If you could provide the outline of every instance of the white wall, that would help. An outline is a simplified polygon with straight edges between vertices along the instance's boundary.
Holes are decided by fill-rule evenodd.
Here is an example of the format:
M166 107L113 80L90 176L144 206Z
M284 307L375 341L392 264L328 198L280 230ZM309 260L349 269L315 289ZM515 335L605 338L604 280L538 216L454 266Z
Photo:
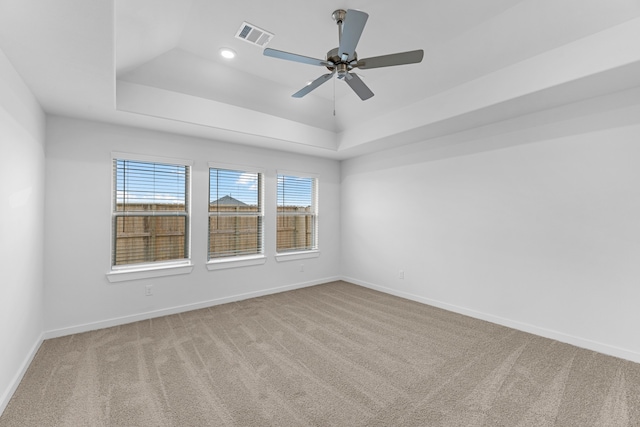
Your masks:
M56 336L236 299L333 280L339 276L339 162L292 154L151 131L59 117L47 117L47 152L45 241L46 313L45 328L46 336ZM112 151L194 160L192 172L192 227L191 244L194 269L190 274L115 283L110 283L105 275L110 269ZM264 265L213 271L206 270L207 243L208 161L263 167L266 169L265 182L265 241L267 260ZM319 242L321 255L317 258L295 261L279 262L274 259L275 242L276 173L277 169L315 173L319 174ZM145 296L144 287L153 284L153 296ZM300 264L304 264L304 272L300 272Z
M473 131L344 161L341 174L342 273L346 280L441 307L640 362L640 308L640 92L633 90ZM404 270L405 278L399 279L399 270Z
M30 361L42 340L43 296L43 231L45 158L44 153L44 114L32 94L20 78L2 51L0 49L0 275L0 415L4 409Z

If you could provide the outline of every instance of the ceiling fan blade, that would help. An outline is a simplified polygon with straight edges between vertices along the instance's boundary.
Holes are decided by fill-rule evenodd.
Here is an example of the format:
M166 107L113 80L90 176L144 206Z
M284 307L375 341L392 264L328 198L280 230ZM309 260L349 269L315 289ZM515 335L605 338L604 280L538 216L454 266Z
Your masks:
M300 98L306 95L330 79L336 73L334 72L325 74L316 79L297 92L291 96L295 98Z
M368 99L374 96L374 94L359 77L358 75L351 73L347 73L345 80L352 89L363 101Z
M368 69L384 67L417 63L422 61L424 54L424 50L415 50L406 52L379 56L378 57L366 58L358 60L355 66L361 69Z
M265 48L262 55L276 58L302 63L313 65L324 66L330 66L334 64L329 61L308 57L292 53L277 50L269 48Z
M346 13L346 16L342 25L342 32L338 54L344 62L355 58L355 50L362 33L365 25L368 18L368 14L357 10L348 9ZM344 55L348 56L345 59Z

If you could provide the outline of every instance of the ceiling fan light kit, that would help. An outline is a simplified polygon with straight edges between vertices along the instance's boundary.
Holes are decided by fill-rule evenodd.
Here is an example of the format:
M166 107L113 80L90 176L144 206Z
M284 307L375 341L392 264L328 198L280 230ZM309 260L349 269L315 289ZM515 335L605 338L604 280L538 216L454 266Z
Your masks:
M359 59L355 50L363 31L369 15L364 12L351 9L347 10L339 9L333 12L332 17L338 26L339 46L328 51L325 60L318 59L268 48L263 51L263 55L306 64L326 67L330 72L309 83L302 89L291 96L300 99L336 75L338 79L344 80L359 97L364 101L375 95L353 71L356 68L369 69L416 63L422 62L424 54L423 50L417 50L385 55L369 58Z

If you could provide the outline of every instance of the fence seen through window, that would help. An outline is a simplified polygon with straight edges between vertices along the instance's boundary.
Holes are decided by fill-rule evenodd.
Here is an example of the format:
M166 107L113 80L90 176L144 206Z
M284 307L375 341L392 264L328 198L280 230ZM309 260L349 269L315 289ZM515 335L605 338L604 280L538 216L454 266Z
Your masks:
M113 176L114 182L112 224L113 235L112 266L117 268L132 265L189 260L190 197L189 193L190 167L186 165L123 159L113 159ZM263 176L261 172L210 167L209 173L208 228L208 260L214 260L232 257L264 254ZM282 174L277 174L277 205L276 252L283 253L317 249L317 178Z
M112 266L118 266L182 260L189 258L188 240L189 214L188 210L189 166L119 159L113 159L114 177L113 243L112 256Z
M317 178L278 174L277 179L277 252L281 253L286 252L301 251L317 249Z
M259 254L263 253L262 173L255 172L214 168L210 168L209 179L209 260L220 258Z

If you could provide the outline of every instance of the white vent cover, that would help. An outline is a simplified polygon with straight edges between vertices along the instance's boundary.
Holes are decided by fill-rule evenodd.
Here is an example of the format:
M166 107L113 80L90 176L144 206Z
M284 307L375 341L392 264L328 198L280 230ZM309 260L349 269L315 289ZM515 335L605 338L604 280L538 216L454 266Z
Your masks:
M262 29L257 27L252 24L245 22L243 22L236 34L236 38L240 39L257 46L261 47L265 47L269 41L273 38L274 34Z

